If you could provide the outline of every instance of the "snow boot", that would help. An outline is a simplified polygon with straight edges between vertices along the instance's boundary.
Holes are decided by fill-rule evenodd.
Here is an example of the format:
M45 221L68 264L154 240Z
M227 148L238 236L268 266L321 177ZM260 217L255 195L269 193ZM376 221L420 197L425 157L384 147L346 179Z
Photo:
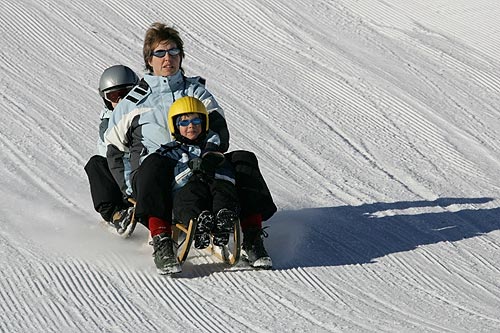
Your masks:
M195 248L199 249L203 249L207 248L210 244L210 232L213 226L214 220L213 214L208 211L202 211L196 219L196 226L194 240L194 244Z
M243 240L242 249L241 253L242 259L248 261L251 266L255 268L268 269L272 268L272 261L266 250L264 246L263 238L267 238L268 234L262 229L257 227L249 227L243 231Z
M213 244L218 246L222 246L227 245L229 241L229 237L230 233L234 231L234 223L238 218L237 214L230 210L225 208L223 208L217 213L214 225L212 232L213 236Z
M135 223L133 223L132 218L134 211L134 207L127 207L129 208L122 209L117 211L113 214L111 223L110 224L116 228L117 232L121 235L125 234L127 237L131 235L135 227Z
M158 273L162 275L167 274L172 274L181 272L182 270L181 266L177 259L177 255L176 246L171 237L168 233L163 233L152 237L153 253L154 261L157 268Z

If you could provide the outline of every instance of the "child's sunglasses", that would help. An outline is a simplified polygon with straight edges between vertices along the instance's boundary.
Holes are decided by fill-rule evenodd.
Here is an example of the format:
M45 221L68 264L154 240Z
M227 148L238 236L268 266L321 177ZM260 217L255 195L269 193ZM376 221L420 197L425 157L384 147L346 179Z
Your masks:
M190 125L188 124L199 125L202 123L202 119L200 118L195 118L191 119L187 119L178 121L178 126L182 126L185 127Z

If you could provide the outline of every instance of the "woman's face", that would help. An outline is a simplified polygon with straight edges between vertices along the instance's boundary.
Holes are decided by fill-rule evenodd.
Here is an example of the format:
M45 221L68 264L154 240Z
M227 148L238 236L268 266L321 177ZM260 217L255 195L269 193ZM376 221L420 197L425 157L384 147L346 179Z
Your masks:
M176 74L180 68L181 58L180 53L176 55L171 55L167 51L164 56L160 57L152 55L149 61L149 65L153 68L153 74L157 76L171 76ZM163 41L154 48L153 52L161 50L169 50L177 48L177 46L175 43L167 41Z

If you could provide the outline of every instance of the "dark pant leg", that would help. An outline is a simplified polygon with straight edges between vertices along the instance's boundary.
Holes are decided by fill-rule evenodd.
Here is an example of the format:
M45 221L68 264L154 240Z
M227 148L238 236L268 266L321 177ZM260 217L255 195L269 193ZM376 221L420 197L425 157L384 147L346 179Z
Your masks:
M192 176L190 180L174 194L174 213L175 219L187 225L190 220L199 216L200 213L205 210L212 211L212 200L209 188L207 183L202 181L196 176Z
M210 183L210 189L212 198L212 209L214 214L217 214L218 211L224 208L228 209L238 214L239 212L238 196L235 185L230 182L225 180L216 179Z
M126 206L123 195L115 181L108 167L106 158L98 155L95 155L88 161L84 168L89 180L91 196L95 210L100 213L104 220L110 221L115 210L125 208Z
M239 150L225 154L227 159L231 162L235 170L236 187L241 208L240 216L244 217L255 214L260 213L264 221L270 218L277 210L267 185L260 171L256 156L251 152Z
M153 153L143 161L133 179L133 190L136 203L135 214L146 226L148 217L152 216L160 218L166 221L172 221L172 198L171 191L174 178L174 169L176 161L160 155Z

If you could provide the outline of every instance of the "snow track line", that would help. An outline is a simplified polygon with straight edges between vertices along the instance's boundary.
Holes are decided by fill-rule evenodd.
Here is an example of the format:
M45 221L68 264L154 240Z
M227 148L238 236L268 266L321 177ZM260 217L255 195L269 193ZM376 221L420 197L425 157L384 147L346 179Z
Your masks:
M443 265L437 257L433 258L433 254L429 251L423 250L424 257L430 259L434 266L443 268L447 274L443 274L434 269L430 270L433 266L426 264L421 266L427 267L427 271L423 271L414 262L415 268L411 267L411 272L408 274L401 274L401 277L405 279L415 290L419 290L449 305L475 316L495 322L499 320L487 315L481 314L474 310L465 307L451 298L460 299L469 297L467 291L464 291L464 286L450 284L449 281L452 277L459 276L461 280L471 287L480 289L494 299L499 297L483 286L477 281L472 281L468 279L459 271L452 270ZM408 270L409 267L404 259L397 259L401 266ZM476 278L474 274L470 276ZM450 277L446 280L444 277ZM456 296L462 294L464 296ZM421 246L419 249L423 249Z
M8 149L9 153L8 155L10 160L12 160L19 170L22 170L25 175L26 179L30 179L43 190L47 192L56 198L67 206L73 210L78 210L78 204L70 199L64 195L62 190L58 189L56 184L52 182L46 180L41 177L36 177L37 170L29 166L30 164L28 160L25 156L18 153L14 144L9 141L4 135L0 133L0 142Z
M453 332L453 329L446 327L439 323L433 322L428 319L406 311L386 301L380 297L382 295L377 295L375 291L371 292L367 292L353 284L351 288L356 291L359 295L354 294L353 291L348 291L344 290L343 292L356 299L361 303L383 314L385 318L391 318L399 314L398 318L404 318L404 323L410 323L422 330L426 331L447 332Z
M341 331L345 331L347 325L349 325L349 330L354 330L354 327L368 331L374 330L373 326L366 325L352 318L352 313L356 312L358 317L362 317L362 311L353 307L343 300L342 291L336 289L337 287L323 281L309 272L314 270L301 268L284 271L283 274L293 280L298 280L312 289L299 287L289 289L289 293L304 301L320 307L324 311L335 317L335 322L338 326L342 327ZM317 290L325 296L333 303L319 299L316 294ZM282 288L287 289L289 283L280 279L275 282L281 284ZM351 318L343 314L347 312L351 314ZM343 320L346 324L339 322ZM340 306L336 305L340 302Z
M74 324L74 317L79 315L79 309L92 309L92 312L88 313L85 320L87 326L90 324L94 329L98 329L103 321L108 322L110 326L120 327L121 326L128 326L127 321L123 322L123 318L127 318L137 325L139 323L145 329L150 330L154 330L157 326L145 319L136 304L130 303L124 296L126 295L119 290L114 290L113 286L108 282L104 283L109 278L99 274L87 274L92 271L88 265L80 263L68 262L63 263L44 265L42 267L44 273L45 281L40 281L41 289L44 294L49 293L51 301L49 304L50 308L59 311L61 319L64 319L69 327ZM46 285L51 286L49 290ZM107 304L114 304L111 307ZM71 322L69 318L73 318Z
M391 259L395 261L400 267L404 269L401 273L401 277L415 285L422 285L426 286L430 289L436 289L437 286L441 290L451 293L453 292L450 286L433 277L431 274L425 272L421 272L417 267L413 267L412 263L408 263L403 258L399 258L399 256L391 256ZM440 263L436 263L435 261L432 261L433 264L437 264L438 266L443 267ZM450 272L446 267L445 270L446 273L450 274Z
M300 281L304 284L310 286L313 290L322 292L326 296L332 300L332 301L341 303L348 308L348 304L343 301L341 296L337 290L331 286L327 284L316 276L311 273L311 270L300 268L283 271L283 275L285 275L292 279L296 279Z
M461 311L479 318L482 320L488 320L497 325L500 323L500 321L498 318L494 318L478 312L474 310L464 306L457 302L451 300L442 296L438 295L435 293L430 293L427 291L431 296L437 299L443 303L453 307L460 310Z
M285 308L284 312L288 314L299 317L309 323L306 326L311 328L324 330L329 332L334 331L341 331L338 327L336 323L329 322L328 324L318 319L307 311L302 308L302 304L299 308L294 301L290 299L285 299L281 297L273 291L273 288L269 287L268 284L273 284L273 281L265 283L253 283L254 292L257 291L262 295L267 296L268 307L272 308L277 307L282 309ZM306 300L301 300L301 303L305 301Z
M195 295L199 298L204 300L208 304L210 305L212 311L210 316L214 318L213 320L220 319L222 322L226 323L224 329L235 330L236 328L240 331L251 332L259 332L254 323L250 322L241 316L235 314L233 307L218 303L218 298L214 297L216 294L209 293L207 296L206 292L196 290L187 283L180 282L185 289L190 291L190 293ZM223 281L218 281L217 286L213 286L208 290L213 290L213 288L222 288L226 289L227 287ZM230 282L233 287L228 290L236 290L242 286ZM248 302L249 306L257 303ZM225 276L227 274L222 272L221 276ZM191 301L193 307L195 302ZM235 280L229 278L225 280Z
M71 325L60 306L52 302L43 291L41 287L34 286L34 282L29 279L36 276L36 269L31 266L31 270L21 269L13 269L15 276L24 277L22 284L17 281L15 286L13 281L7 281L7 286L2 280L2 291L8 295L17 295L17 291L20 287L23 292L21 298L13 297L7 296L9 300L10 309L3 313L10 313L18 318L16 321L22 330L29 329L36 330L41 327L56 327L58 323L55 322L56 319L61 320L71 328ZM29 301L34 291L38 298L37 304L43 307L44 311L31 312L31 308L34 304ZM55 313L55 317L51 315Z
M167 278L165 282L168 286L169 292L168 294L161 293L161 288L164 283L159 283L159 281L151 281L152 286L150 287L153 295L155 294L170 308L177 312L182 323L186 323L185 318L187 322L197 330L208 332L222 332L230 330L231 326L219 314L215 314L210 311L212 304L202 304L195 301L183 286L172 279ZM155 276L154 280L162 280Z
M481 266L482 267L486 268L500 275L500 268L495 265L485 258L480 255L475 253L475 251L473 251L465 250L466 253L474 260L478 262Z
M373 6L368 5L368 1L353 3L348 6L353 8L365 18L372 22L378 22L381 15L387 18L383 21L391 21L391 25L396 24L397 20L410 23L422 21L427 25L431 25L435 22L443 22L439 26L448 28L447 33L461 36L464 40L480 49L486 54L493 58L500 53L500 44L491 42L490 34L484 31L489 31L489 27L476 29L471 29L471 27L463 22L476 21L476 18L480 18L486 22L492 22L491 17L498 17L499 11L498 7L486 1L478 2L460 6L460 10L453 4L447 4L443 3L438 10L433 6L429 5L424 2L414 1L404 3L404 5L395 1L379 1L382 6L375 11ZM460 15L454 15L460 11ZM385 10L380 8L385 6ZM452 28L456 30L449 30Z

